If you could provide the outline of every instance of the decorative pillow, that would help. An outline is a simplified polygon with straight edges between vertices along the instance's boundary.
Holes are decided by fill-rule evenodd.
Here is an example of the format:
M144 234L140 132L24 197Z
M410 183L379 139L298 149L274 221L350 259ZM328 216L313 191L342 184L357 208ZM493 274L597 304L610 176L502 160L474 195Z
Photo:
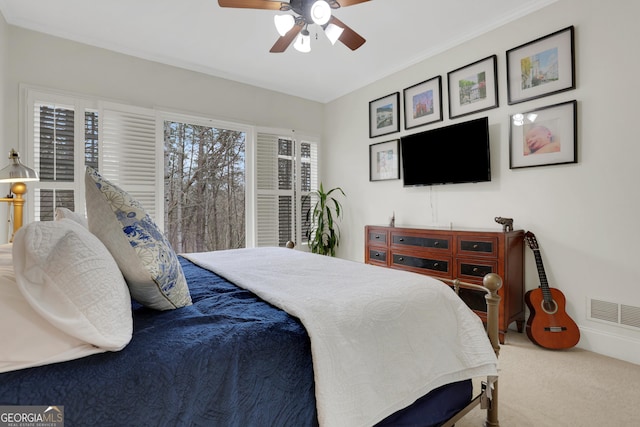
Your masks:
M148 307L160 310L166 310L191 305L191 299L188 287L177 256L166 238L141 205L127 193L104 178L92 168L87 167L85 182L86 202L89 230L98 236L114 257L128 285L132 296L140 303Z
M126 284L116 263L100 240L79 224L69 219L63 219L59 221L33 222L22 228L16 234L13 245L13 262L16 280L19 289L34 311L62 332L81 341L107 350L118 351L128 344L132 337L133 325L130 296Z
M2 341L0 348L0 373L74 359L106 351L86 342L65 333L54 326L34 310L24 297L17 285L11 256L12 250L12 244L0 245L0 334Z
M55 211L55 219L58 220L65 219L69 219L74 221L82 225L88 230L88 223L86 217L70 210L66 208L58 207Z

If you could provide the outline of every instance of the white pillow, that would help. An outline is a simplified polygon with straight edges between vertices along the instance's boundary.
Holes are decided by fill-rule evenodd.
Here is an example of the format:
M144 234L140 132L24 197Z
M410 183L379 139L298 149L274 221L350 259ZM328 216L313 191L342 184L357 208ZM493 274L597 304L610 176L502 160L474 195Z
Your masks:
M131 339L133 328L130 296L125 281L110 253L98 239L78 223L68 219L57 221L33 222L17 231L13 245L13 261L16 279L19 289L32 308L51 324L63 332L79 340L107 350L116 351L125 347Z
M167 310L186 306L192 303L187 283L177 256L166 238L139 202L134 199L126 192L104 178L92 168L87 167L85 182L86 204L89 230L99 237L112 254L124 276L133 298L145 306L160 310Z
M5 372L85 357L89 355L107 351L85 342L65 333L51 324L34 310L21 293L16 282L11 256L11 245L0 245L0 334L2 341L0 348L0 372Z
M70 219L82 225L88 229L88 223L86 217L82 215L72 211L66 208L60 207L55 209L55 219L58 220L65 219Z

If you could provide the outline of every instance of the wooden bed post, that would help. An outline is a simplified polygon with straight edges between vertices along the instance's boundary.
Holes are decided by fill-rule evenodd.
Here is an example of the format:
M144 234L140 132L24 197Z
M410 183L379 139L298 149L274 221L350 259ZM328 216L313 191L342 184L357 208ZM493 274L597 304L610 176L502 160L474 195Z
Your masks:
M485 296L487 304L487 330L491 344L497 356L499 356L500 349L499 338L499 305L500 297L497 292L502 285L502 279L497 274L489 273L483 279L483 285L489 291ZM491 398L486 416L485 426L499 427L498 414L498 382L497 380L486 386L491 388Z

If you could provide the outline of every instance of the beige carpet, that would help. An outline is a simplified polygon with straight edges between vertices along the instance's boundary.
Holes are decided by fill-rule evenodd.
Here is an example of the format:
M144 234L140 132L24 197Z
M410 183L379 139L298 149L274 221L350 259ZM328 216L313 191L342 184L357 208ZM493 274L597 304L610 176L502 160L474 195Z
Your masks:
M499 409L500 426L507 427L573 426L577 427L604 426L640 426L640 366L575 348L569 350L555 351L543 349L531 343L525 334L509 331L500 352ZM484 412L476 408L458 423L456 427L477 427L483 424Z

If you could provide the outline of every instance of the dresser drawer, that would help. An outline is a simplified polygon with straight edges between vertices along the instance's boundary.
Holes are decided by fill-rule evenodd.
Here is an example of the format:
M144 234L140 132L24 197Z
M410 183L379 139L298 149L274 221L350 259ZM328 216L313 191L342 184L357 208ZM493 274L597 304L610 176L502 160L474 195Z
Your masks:
M459 297L465 302L467 306L474 310L478 312L485 313L487 312L487 306L485 297L486 293L478 290L461 287L459 290Z
M490 260L465 260L457 259L457 266L456 277L470 282L481 283L485 275L489 273L497 273L497 262L493 262Z
M368 237L367 235L368 242L369 244L374 245L385 245L386 247L387 241L387 232L384 230L377 230L373 229L368 231Z
M397 253L392 253L391 266L400 267L428 274L436 274L440 276L451 277L451 267L452 263L450 258L442 259L436 259L425 256L409 255Z
M392 233L391 237L393 246L407 246L421 248L425 248L437 250L441 250L444 252L451 252L451 238L447 236L440 237L436 236L415 236L403 234L398 234Z
M457 254L462 256L467 255L476 256L497 257L498 253L498 239L494 237L477 237L458 236L457 241Z
M368 253L369 255L369 263L376 264L381 264L386 266L387 262L387 254L386 250L382 250L373 248L370 248Z

